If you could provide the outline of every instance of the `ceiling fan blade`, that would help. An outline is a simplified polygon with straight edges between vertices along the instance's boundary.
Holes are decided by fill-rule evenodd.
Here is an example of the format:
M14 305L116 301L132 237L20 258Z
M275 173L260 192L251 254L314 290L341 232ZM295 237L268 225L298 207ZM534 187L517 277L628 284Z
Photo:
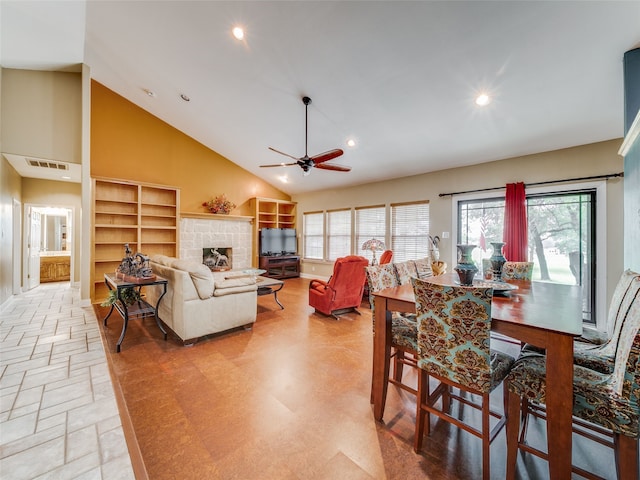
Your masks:
M334 149L314 156L310 158L316 165L333 159L343 155L343 150L339 149Z
M324 163L322 164L316 164L314 168L323 169L337 171L347 172L351 171L351 167L341 166L342 165L328 164Z
M271 150L275 152L293 159L297 161L299 160L299 158L278 150L272 147L267 147Z
M268 167L282 167L298 165L297 161L292 163L283 163L275 164L261 165L259 166L263 168Z

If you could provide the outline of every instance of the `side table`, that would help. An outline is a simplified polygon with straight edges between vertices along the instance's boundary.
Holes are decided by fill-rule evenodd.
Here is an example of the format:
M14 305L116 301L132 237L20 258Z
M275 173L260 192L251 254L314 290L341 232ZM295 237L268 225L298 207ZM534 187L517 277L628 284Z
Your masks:
M141 318L145 318L153 315L158 326L164 336L164 340L167 341L167 333L161 323L157 313L160 302L167 291L168 280L158 276L153 279L142 279L134 281L127 281L119 277L114 273L104 273L105 284L110 291L116 290L117 300L112 304L110 309L103 322L105 327L114 309L118 311L123 319L123 326L122 331L116 346L116 352L119 353L126 333L129 319ZM154 285L162 285L164 290L158 299L155 306L151 305L141 298L128 307L122 298L122 291L127 288L133 288L139 291L144 286L151 286Z

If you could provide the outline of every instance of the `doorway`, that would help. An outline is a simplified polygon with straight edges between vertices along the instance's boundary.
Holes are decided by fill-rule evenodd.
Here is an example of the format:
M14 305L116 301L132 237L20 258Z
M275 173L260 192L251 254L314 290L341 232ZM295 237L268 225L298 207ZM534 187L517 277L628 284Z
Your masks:
M23 283L25 291L36 287L42 282L67 281L73 282L73 267L74 263L73 246L73 207L32 205L26 204L25 208L24 237L24 274Z

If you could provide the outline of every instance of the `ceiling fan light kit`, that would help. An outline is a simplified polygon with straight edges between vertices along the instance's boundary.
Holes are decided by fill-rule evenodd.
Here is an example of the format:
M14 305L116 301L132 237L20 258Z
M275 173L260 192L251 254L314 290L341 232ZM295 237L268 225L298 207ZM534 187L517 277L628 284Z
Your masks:
M295 162L264 165L260 166L266 168L275 167L292 166L297 165L301 167L303 171L303 175L306 176L310 174L312 168L337 171L348 172L352 169L345 166L325 163L344 154L343 149L335 149L327 151L311 157L308 156L308 106L312 101L310 97L304 96L302 100L305 106L305 156L298 158L276 149L272 147L268 147L270 150L295 160Z

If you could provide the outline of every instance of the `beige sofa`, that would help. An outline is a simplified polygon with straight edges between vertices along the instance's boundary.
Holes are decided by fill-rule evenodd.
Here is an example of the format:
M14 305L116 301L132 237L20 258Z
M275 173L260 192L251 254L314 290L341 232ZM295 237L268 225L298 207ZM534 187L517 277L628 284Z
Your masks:
M162 255L155 255L150 258L150 265L154 273L168 280L167 293L162 299L158 311L160 319L188 345L200 337L242 326L250 326L256 321L257 301L257 287L254 278L238 272L211 272L208 267L198 262L178 259ZM146 287L146 300L154 306L163 290L162 286Z

